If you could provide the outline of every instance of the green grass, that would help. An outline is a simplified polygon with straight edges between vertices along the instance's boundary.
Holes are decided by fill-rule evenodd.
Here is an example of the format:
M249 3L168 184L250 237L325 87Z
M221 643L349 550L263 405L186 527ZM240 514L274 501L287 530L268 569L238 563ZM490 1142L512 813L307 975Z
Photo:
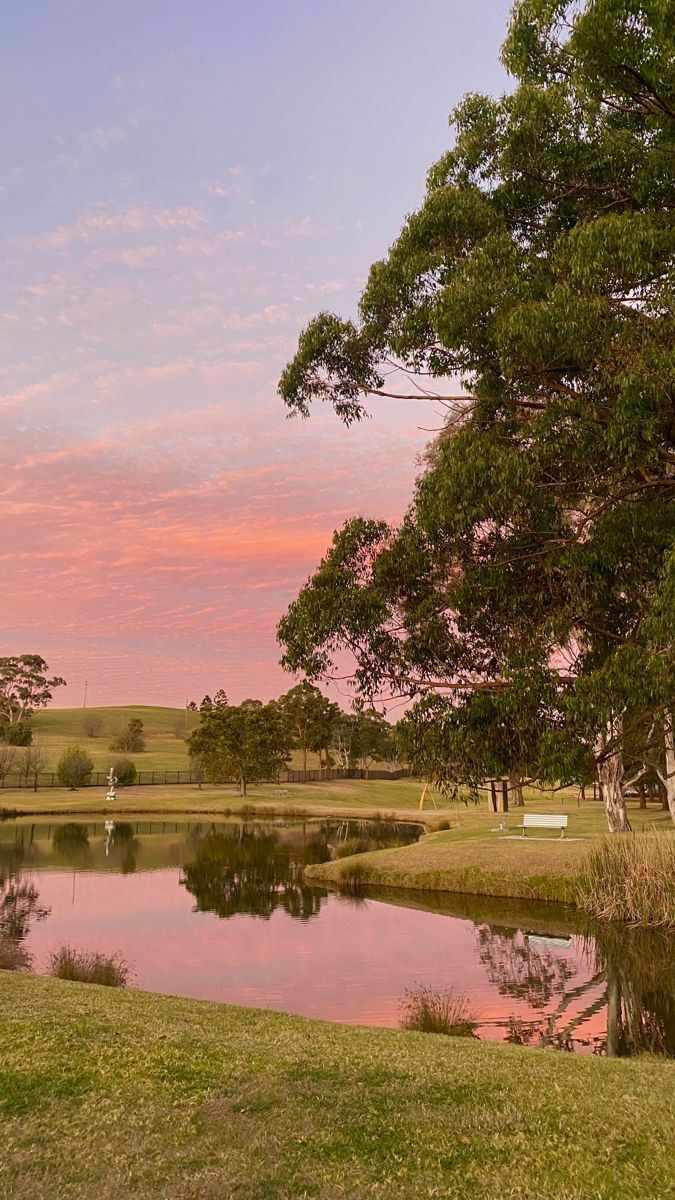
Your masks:
M606 1060L380 1029L348 1028L271 1013L0 973L0 1027L3 1049L0 1071L0 1192L5 1200L106 1200L132 1196L137 1200L384 1200L441 1197L457 1200L648 1200L669 1195L675 1094L673 1064L649 1059Z
M307 878L318 882L339 884L345 882L350 888L368 886L445 891L572 903L576 902L581 865L590 848L601 841L607 830L602 805L587 800L581 807L567 805L570 837L564 839L545 834L540 837L505 836L494 828L498 820L482 808L456 809L450 818L451 829L427 834L417 844L372 852L309 867L306 872ZM645 810L629 805L631 822L636 830L668 831L673 828L669 815L656 808ZM562 809L560 794L537 798L536 811L559 813ZM507 823L514 834L520 817L519 812L508 814Z
M108 770L112 759L120 753L110 751L109 745L123 730L131 717L138 717L143 721L146 751L128 755L139 770L189 770L189 760L183 735L192 731L199 724L199 714L169 707L128 705L115 707L95 707L67 709L48 709L36 713L32 720L34 736L46 749L49 756L47 770L53 771L62 751L71 745L79 745L87 750L94 761L96 771ZM93 715L101 719L102 731L96 738L87 737L83 725L85 718ZM308 768L312 769L318 766L318 755L308 754ZM294 754L292 764L295 769L302 767L302 754Z

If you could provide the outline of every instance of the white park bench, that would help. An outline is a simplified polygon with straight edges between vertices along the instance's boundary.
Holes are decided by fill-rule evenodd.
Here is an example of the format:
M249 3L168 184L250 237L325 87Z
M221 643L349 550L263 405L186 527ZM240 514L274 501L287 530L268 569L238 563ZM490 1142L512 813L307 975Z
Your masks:
M568 822L568 815L523 813L522 831L522 837L525 837L527 829L560 829L560 837L563 838Z

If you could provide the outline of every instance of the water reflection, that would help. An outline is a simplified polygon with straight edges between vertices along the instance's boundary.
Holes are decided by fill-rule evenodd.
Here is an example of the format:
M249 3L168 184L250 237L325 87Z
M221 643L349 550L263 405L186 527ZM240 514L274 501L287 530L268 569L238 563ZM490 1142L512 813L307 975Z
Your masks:
M23 855L20 848L0 846L0 968L26 970L32 965L32 957L25 944L32 922L43 920L49 915L50 909L40 903L38 888L34 882L22 875L21 867Z
M213 833L199 842L194 859L183 867L179 882L196 898L198 911L210 911L225 919L240 913L267 919L280 907L290 916L302 920L307 920L317 915L327 891L304 884L303 873L305 865L325 861L327 845L326 830L304 838L300 844L281 841L279 833L268 827L252 824L237 826L229 833Z
M118 821L107 831L104 822L0 823L0 942L20 968L33 954L35 970L46 970L51 950L63 943L90 950L121 953L136 965L139 988L280 1009L315 1017L367 1024L397 1024L402 994L419 984L442 991L453 987L466 994L478 1018L478 1037L614 1056L647 1051L675 1056L675 972L672 935L587 927L577 912L556 906L447 894L361 891L352 897L304 883L304 866L339 855L344 848L415 839L420 829L359 821Z

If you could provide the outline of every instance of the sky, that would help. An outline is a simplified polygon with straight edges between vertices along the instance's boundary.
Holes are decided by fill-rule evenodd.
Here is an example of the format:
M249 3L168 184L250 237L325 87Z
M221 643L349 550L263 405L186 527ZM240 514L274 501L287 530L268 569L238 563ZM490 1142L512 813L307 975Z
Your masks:
M351 317L371 263L385 254L407 214L421 203L427 169L452 142L447 115L466 91L504 92L509 83L498 61L509 5L494 0L162 0L12 0L4 9L0 56L0 101L4 115L0 161L0 654L39 653L69 684L54 701L61 707L87 704L182 704L224 687L231 701L277 696L295 681L280 670L275 625L330 545L333 531L355 514L399 520L410 499L418 455L440 421L430 402L375 400L370 420L348 431L330 411L316 409L309 421L289 420L275 388L306 321L325 307Z

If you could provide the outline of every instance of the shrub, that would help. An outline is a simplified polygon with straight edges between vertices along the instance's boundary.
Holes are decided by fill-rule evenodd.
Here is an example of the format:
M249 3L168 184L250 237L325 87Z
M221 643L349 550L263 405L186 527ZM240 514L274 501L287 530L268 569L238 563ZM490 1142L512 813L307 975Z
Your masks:
M16 722L3 725L1 732L2 739L7 745L24 747L30 745L32 741L32 728L30 722L26 720L22 720Z
M476 1016L467 997L451 988L447 991L441 992L420 984L415 990L406 990L401 1006L401 1024L404 1029L464 1037L475 1037Z
M89 754L79 747L68 747L62 754L57 764L57 776L62 784L73 790L88 783L94 768L94 764Z
M137 778L137 770L135 764L129 759L125 758L121 758L113 762L112 767L114 775L117 777L118 784L123 787L133 785Z
M64 945L50 955L50 974L61 979L117 987L125 987L133 973L130 966L121 954L107 955L101 953L83 950Z
M19 939L0 933L0 970L17 971L29 971L32 965L32 956L23 943Z
M582 861L577 900L579 907L596 918L633 925L675 927L675 833L654 833L650 834L617 834L604 838Z
M83 720L82 727L87 737L92 738L99 736L103 728L103 722L101 718L94 714L87 714Z
M128 752L141 752L145 750L145 740L143 734L143 721L139 718L130 718L127 726L118 737L110 746L110 750Z

